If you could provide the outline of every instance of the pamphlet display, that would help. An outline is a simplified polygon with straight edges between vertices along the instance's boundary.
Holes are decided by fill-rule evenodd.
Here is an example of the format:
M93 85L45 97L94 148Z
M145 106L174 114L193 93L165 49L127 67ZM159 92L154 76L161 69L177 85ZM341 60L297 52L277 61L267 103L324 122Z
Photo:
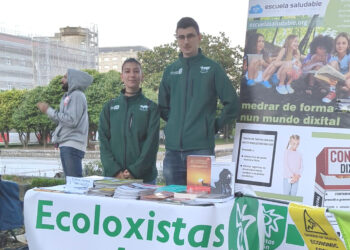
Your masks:
M331 0L319 1L293 0L282 2L271 0L250 0L247 26L245 52L240 92L241 104L241 112L236 125L235 143L232 158L236 163L235 188L239 190L253 190L257 196L336 209L350 209L350 114L349 61L343 64L344 68L338 67L341 60L349 60L349 53L344 58L340 49L335 46L337 40L350 35L350 1ZM333 218L332 224L337 224ZM260 55L254 57L254 53Z

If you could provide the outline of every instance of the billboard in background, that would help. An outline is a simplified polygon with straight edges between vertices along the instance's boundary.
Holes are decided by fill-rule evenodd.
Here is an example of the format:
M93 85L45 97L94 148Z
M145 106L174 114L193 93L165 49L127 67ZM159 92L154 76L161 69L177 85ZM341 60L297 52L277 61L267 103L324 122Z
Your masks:
M243 192L252 190L260 196L299 202L309 205L323 206L338 209L350 209L350 74L349 70L350 58L350 0L311 1L301 0L276 1L272 0L250 0L247 26L245 52L240 94L241 100L241 112L236 126L235 143L233 153L233 159L236 163L235 189Z

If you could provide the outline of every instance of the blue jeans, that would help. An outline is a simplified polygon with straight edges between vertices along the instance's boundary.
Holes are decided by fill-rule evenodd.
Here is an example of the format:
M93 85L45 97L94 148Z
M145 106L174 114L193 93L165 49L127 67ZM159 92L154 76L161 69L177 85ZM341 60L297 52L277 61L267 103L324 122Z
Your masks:
M60 156L65 176L82 177L82 160L86 152L70 147L63 146L59 148L60 150Z
M203 150L180 151L166 150L165 157L163 161L163 175L165 179L166 185L187 185L187 155L215 155L214 150L212 149L205 149Z
M291 182L290 184L287 178L284 178L283 183L283 194L287 195L296 196L297 194L298 185L299 181L296 182L292 184Z
M156 184L156 179L154 179L154 180L146 182L142 182L145 184L157 185Z

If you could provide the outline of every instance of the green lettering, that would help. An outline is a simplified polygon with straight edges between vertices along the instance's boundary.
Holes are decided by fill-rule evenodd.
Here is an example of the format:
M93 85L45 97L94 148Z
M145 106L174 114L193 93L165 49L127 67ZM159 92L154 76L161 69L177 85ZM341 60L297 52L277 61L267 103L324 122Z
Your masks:
M147 240L148 240L152 241L153 237L154 221L155 220L150 220L148 221L147 236ZM150 217L154 217L155 216L155 212L154 211L150 211L149 213Z
M73 226L75 230L79 233L85 233L89 230L90 226L90 221L87 215L86 215L82 213L77 213L73 218ZM84 222L84 224L82 228L79 227L78 223L79 219L82 219Z
M184 240L179 238L181 229L186 227L186 224L181 222L183 219L181 218L177 218L176 222L173 222L172 225L175 229L174 234L174 243L177 245L184 245Z
M64 217L68 217L68 218L70 217L70 213L67 211L63 211L59 213L56 218L56 223L59 229L63 231L67 231L66 232L70 231L70 226L64 226L62 223L62 218Z
M215 234L219 240L220 241L214 241L213 246L216 247L221 247L223 245L224 241L224 237L221 231L222 230L224 230L224 226L225 225L221 224L217 226L215 230Z
M128 217L126 218L130 226L130 228L128 232L126 233L124 237L127 238L131 238L132 235L135 234L136 238L141 240L143 239L138 229L145 220L143 219L139 219L134 223L132 218Z
M158 225L158 228L159 232L163 235L163 237L157 236L157 241L164 243L168 241L169 239L169 234L167 230L164 228L166 227L170 228L171 225L170 222L166 221L160 221Z
M122 229L122 225L120 221L117 217L113 216L108 216L110 217L106 217L103 223L103 227L104 231L108 236L113 237L118 236ZM114 221L112 222L114 222L116 226L115 231L110 231L108 226L110 222Z
M43 224L43 217L51 217L51 213L49 212L44 212L43 210L43 206L51 206L53 205L53 201L43 200L39 200L38 203L37 217L36 228L41 229L47 229L52 230L54 229L54 225L47 224Z
M188 236L188 240L189 244L193 247L203 247L207 248L209 239L210 238L211 226L207 225L197 225L190 229ZM202 237L202 239L198 242L194 239L198 231L202 231L203 232ZM197 238L198 240L198 237Z
M99 228L100 218L100 205L96 205L95 208L94 224L94 230L93 232L96 236L99 232Z

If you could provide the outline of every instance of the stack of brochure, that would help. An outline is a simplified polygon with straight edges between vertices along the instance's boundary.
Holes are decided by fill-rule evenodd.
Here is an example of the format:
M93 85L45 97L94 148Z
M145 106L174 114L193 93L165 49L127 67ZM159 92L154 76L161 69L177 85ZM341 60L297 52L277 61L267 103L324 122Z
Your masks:
M115 198L126 199L139 199L141 195L142 196L153 194L154 192L158 187L159 186L140 183L133 183L131 184L118 186L115 190L113 197Z
M166 191L162 191L160 192L155 192L152 194L145 195L141 195L140 198L142 200L157 201L161 201L165 200L169 198L173 198L175 193Z
M142 183L142 180L140 179L126 179L108 178L104 178L106 179L96 180L94 182L94 188L115 188L122 185L127 185L133 183Z
M94 180L94 187L89 190L88 195L103 196L107 196L111 197L114 195L115 189L119 186L129 184L136 182L142 182L142 180L134 179L119 179L108 177L104 177L106 178Z

